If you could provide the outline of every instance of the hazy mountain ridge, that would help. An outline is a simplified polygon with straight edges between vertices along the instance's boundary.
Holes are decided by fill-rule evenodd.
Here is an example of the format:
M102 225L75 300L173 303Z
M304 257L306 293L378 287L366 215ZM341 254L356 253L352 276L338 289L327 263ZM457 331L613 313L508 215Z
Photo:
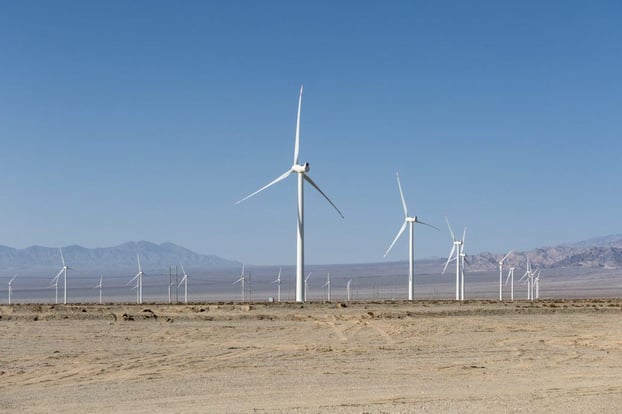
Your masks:
M75 245L63 247L63 254L67 263L71 267L82 269L135 269L137 265L137 254L140 255L141 264L145 269L166 268L171 265L177 265L181 260L185 267L204 268L227 268L240 266L238 262L224 259L215 255L202 255L172 243L157 244L145 241L129 242L116 246L91 249ZM33 246L22 249L17 249L5 246L0 246L0 268L12 270L62 267L59 249L39 246Z

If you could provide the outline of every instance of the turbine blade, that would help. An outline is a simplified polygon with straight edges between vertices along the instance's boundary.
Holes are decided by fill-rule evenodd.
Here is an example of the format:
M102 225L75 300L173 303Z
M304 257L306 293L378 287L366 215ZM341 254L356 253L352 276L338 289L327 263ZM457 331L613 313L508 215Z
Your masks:
M53 280L60 277L64 271L64 269L61 269L58 273Z
M452 238L452 241L456 241L455 236L449 223L447 216L445 216L445 220L447 224L449 230Z
M62 252L62 248L59 248L60 253L63 266L64 268L65 266L65 262L64 257Z
M139 273L142 273L140 259L139 254L137 254L137 258Z
M443 269L442 274L444 274L449 264L452 260L451 260L453 256L456 249L456 246L457 245L453 244L449 255L446 263Z
M508 282L509 282L511 274L511 271L508 271L508 273L505 283L506 286Z
M13 283L12 282L16 279L17 275L16 275L9 281L9 285Z
M288 170L288 171L284 173L268 184L264 186L258 190L250 194L238 201L234 203L236 205L250 198L266 189L275 184L283 180L289 176L291 173L292 175L292 170Z
M408 212L406 203L404 197L400 181L399 174L400 173L396 172L397 181L401 199L405 217L408 217Z
M244 277L242 277L240 278L231 284L234 284L232 285L239 283L243 280L244 280Z
M343 220L344 216L342 213L337 207L328 197L317 185L307 174L304 174L303 176L305 180L311 184L335 209L342 218Z
M435 229L439 231L441 230L437 227L428 223L421 221L417 218L415 220L416 224L417 223L425 225Z
M510 250L500 261L500 262L504 262L510 255L513 251L514 250Z
M406 229L407 225L407 223L408 222L404 221L403 224L397 234L393 241L385 253L383 257L386 258L386 257L392 248L399 238L403 233Z
M519 280L519 282L523 280L523 279L529 275L529 274L528 270Z
M183 263L180 262L180 263L182 270L182 271L184 275L185 278L186 274L185 270L183 266Z
M140 272L134 276L127 284L128 285L138 278L139 277L141 273Z
M463 231L462 242L462 244L464 244L466 236L466 232L467 228L466 225Z
M296 129L295 142L294 155L294 159L293 164L298 165L299 154L300 140L300 126L301 110L301 106L303 89L303 85L301 85L299 97L297 116Z
M178 285L178 287L181 286L186 279L188 277L184 276L181 280Z

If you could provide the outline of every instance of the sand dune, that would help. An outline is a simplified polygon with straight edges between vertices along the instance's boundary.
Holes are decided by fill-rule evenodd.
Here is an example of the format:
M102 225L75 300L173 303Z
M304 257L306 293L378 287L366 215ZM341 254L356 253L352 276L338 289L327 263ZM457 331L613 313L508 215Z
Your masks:
M195 413L216 412L316 413L473 412L619 412L622 402L622 301L618 300L589 300L500 303L489 300L459 303L441 301L384 303L239 304L147 305L74 305L68 306L28 305L0 306L0 412L33 413L61 411L68 413L153 412Z

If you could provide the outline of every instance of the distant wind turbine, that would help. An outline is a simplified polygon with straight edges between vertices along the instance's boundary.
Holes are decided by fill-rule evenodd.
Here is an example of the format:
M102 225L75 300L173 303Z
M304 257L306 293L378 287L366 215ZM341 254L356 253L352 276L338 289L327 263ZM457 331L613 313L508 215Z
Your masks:
M138 273L128 282L128 286L131 283L135 280L137 281L136 290L137 288L137 302L138 304L142 304L143 300L143 281L144 273L142 270L139 256L137 253Z
M14 275L12 279L9 280L8 285L8 304L11 305L12 293L12 284L15 279L16 279L17 275Z
M308 281L312 273L313 272L309 272L307 276L304 280L304 299L305 303L307 301L308 285Z
M414 283L415 261L415 248L414 227L415 223L424 225L440 230L434 226L419 220L417 216L409 216L407 207L400 182L399 173L396 172L397 181L403 208L404 212L404 222L393 241L387 250L384 255L385 258L400 237L406 229L408 224L409 230L409 267L408 300L414 300Z
M329 202L342 218L344 217L340 210L336 206L311 178L308 174L310 167L309 163L299 164L300 130L300 121L303 87L301 86L299 96L296 127L294 155L293 164L291 168L268 184L256 191L236 202L238 204L250 198L295 173L298 174L298 205L297 228L296 295L296 302L304 302L306 296L304 290L304 209L304 181L306 181L314 188Z
M188 302L188 277L187 273L186 273L182 263L180 262L183 274L183 277L179 283L177 287L181 286L182 283L184 283L184 303L187 304Z
M235 284L239 283L241 284L242 302L246 301L245 300L245 267L243 263L243 265L241 275L241 277L231 284L235 285Z
M272 282L277 284L277 302L280 302L281 300L281 276L282 270L280 267L277 279Z
M347 301L350 301L351 299L351 285L352 279L349 279L346 286L347 296Z
M59 278L63 273L64 287L64 299L63 303L67 305L67 278L68 272L71 268L65 263L65 260L62 252L62 248L59 248L60 253L62 262L62 268L54 279L58 284L58 280L55 279Z
M99 283L93 288L99 289L99 304L102 304L102 299L103 281L103 275L100 275Z
M499 266L499 300L502 301L503 299L503 287L502 283L503 273L503 265L504 261L508 258L513 251L514 250L510 250L503 258L499 260L498 264Z
M461 296L460 294L461 290L460 287L461 265L461 259L460 255L462 251L463 240L466 234L466 226L464 229L463 235L463 239L461 240L456 239L449 222L447 217L445 217L446 222L451 235L452 241L452 248L449 255L446 263L443 270L442 274L444 274L446 270L448 265L451 261L456 260L456 300L460 300Z
M330 302L331 300L331 293L330 278L330 274L331 273L327 272L327 279L325 283L322 287L322 288L326 287L327 289L327 301Z
M507 276L505 284L507 285L508 281L512 280L511 281L511 301L514 301L514 267L510 267L509 269L508 276Z

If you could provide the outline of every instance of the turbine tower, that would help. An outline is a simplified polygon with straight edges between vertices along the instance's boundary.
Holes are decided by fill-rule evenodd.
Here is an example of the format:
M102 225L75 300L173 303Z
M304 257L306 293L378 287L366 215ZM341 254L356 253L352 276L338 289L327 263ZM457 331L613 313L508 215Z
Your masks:
M512 280L511 281L511 301L515 300L514 299L514 267L510 267L509 270L507 278L505 283L507 286L508 281Z
M331 300L331 295L330 278L330 274L331 273L327 272L327 279L325 283L322 287L322 288L326 287L327 289L327 301L330 302Z
M409 267L408 300L414 300L414 284L415 258L415 250L414 227L415 223L425 225L440 230L434 226L419 220L417 216L409 216L400 181L399 174L396 172L397 181L404 212L404 222L393 241L387 250L384 255L385 258L400 237L406 229L408 224L409 230Z
M242 301L243 303L245 300L245 270L244 272L245 267L243 263L243 265L241 275L241 277L231 284L233 284L234 285L238 283L242 284L241 285Z
M137 253L138 273L128 282L128 286L131 283L135 280L137 281L136 287L137 291L137 302L138 304L142 304L143 300L143 281L144 273L142 270L139 256Z
M305 300L304 284L303 278L304 272L304 182L305 180L314 188L329 202L342 218L344 218L343 214L321 189L317 185L308 174L310 168L309 163L299 164L300 130L300 121L303 87L301 86L299 96L296 127L293 165L290 169L263 187L240 200L234 204L238 204L250 198L295 173L298 174L298 203L297 226L297 250L296 273L296 302L302 302Z
M304 280L304 300L306 303L307 299L308 285L308 281L312 273L313 272L309 272L307 276Z
M503 258L499 260L498 265L499 263L499 284L500 282L499 289L499 301L503 301L502 283L503 269L503 265L504 261L508 258L513 251L514 250L510 250Z
M68 272L71 268L65 263L64 257L62 252L62 248L59 248L60 253L62 262L62 267L58 274L56 278L60 277L61 274L63 274L64 286L64 299L63 303L67 305L67 276Z
M351 299L351 285L352 279L349 279L346 286L347 296L347 301L350 301Z
M102 304L102 299L103 281L103 275L100 275L100 279L98 285L97 285L93 288L99 289L99 304Z
M16 279L17 275L14 275L12 279L8 282L8 304L11 305L12 291L12 284L15 279Z
M280 302L281 300L281 276L282 270L280 267L277 279L272 282L277 284L277 302Z
M460 255L459 253L461 263L460 264L461 280L461 284L460 301L464 301L465 297L464 293L465 281L465 263L470 264L466 258L465 246L466 226L463 232L463 236L461 242L460 251Z
M182 263L180 261L181 269L182 267L183 276L182 280L179 283L177 287L181 286L182 283L184 283L184 303L187 304L188 302L188 276L186 273Z
M460 255L462 251L463 240L456 239L446 215L445 218L452 240L452 247L446 263L443 270L442 274L444 274L447 268L449 263L454 260L456 261L456 300L460 300L460 287L461 265ZM465 238L466 232L466 226L463 232L463 239Z

